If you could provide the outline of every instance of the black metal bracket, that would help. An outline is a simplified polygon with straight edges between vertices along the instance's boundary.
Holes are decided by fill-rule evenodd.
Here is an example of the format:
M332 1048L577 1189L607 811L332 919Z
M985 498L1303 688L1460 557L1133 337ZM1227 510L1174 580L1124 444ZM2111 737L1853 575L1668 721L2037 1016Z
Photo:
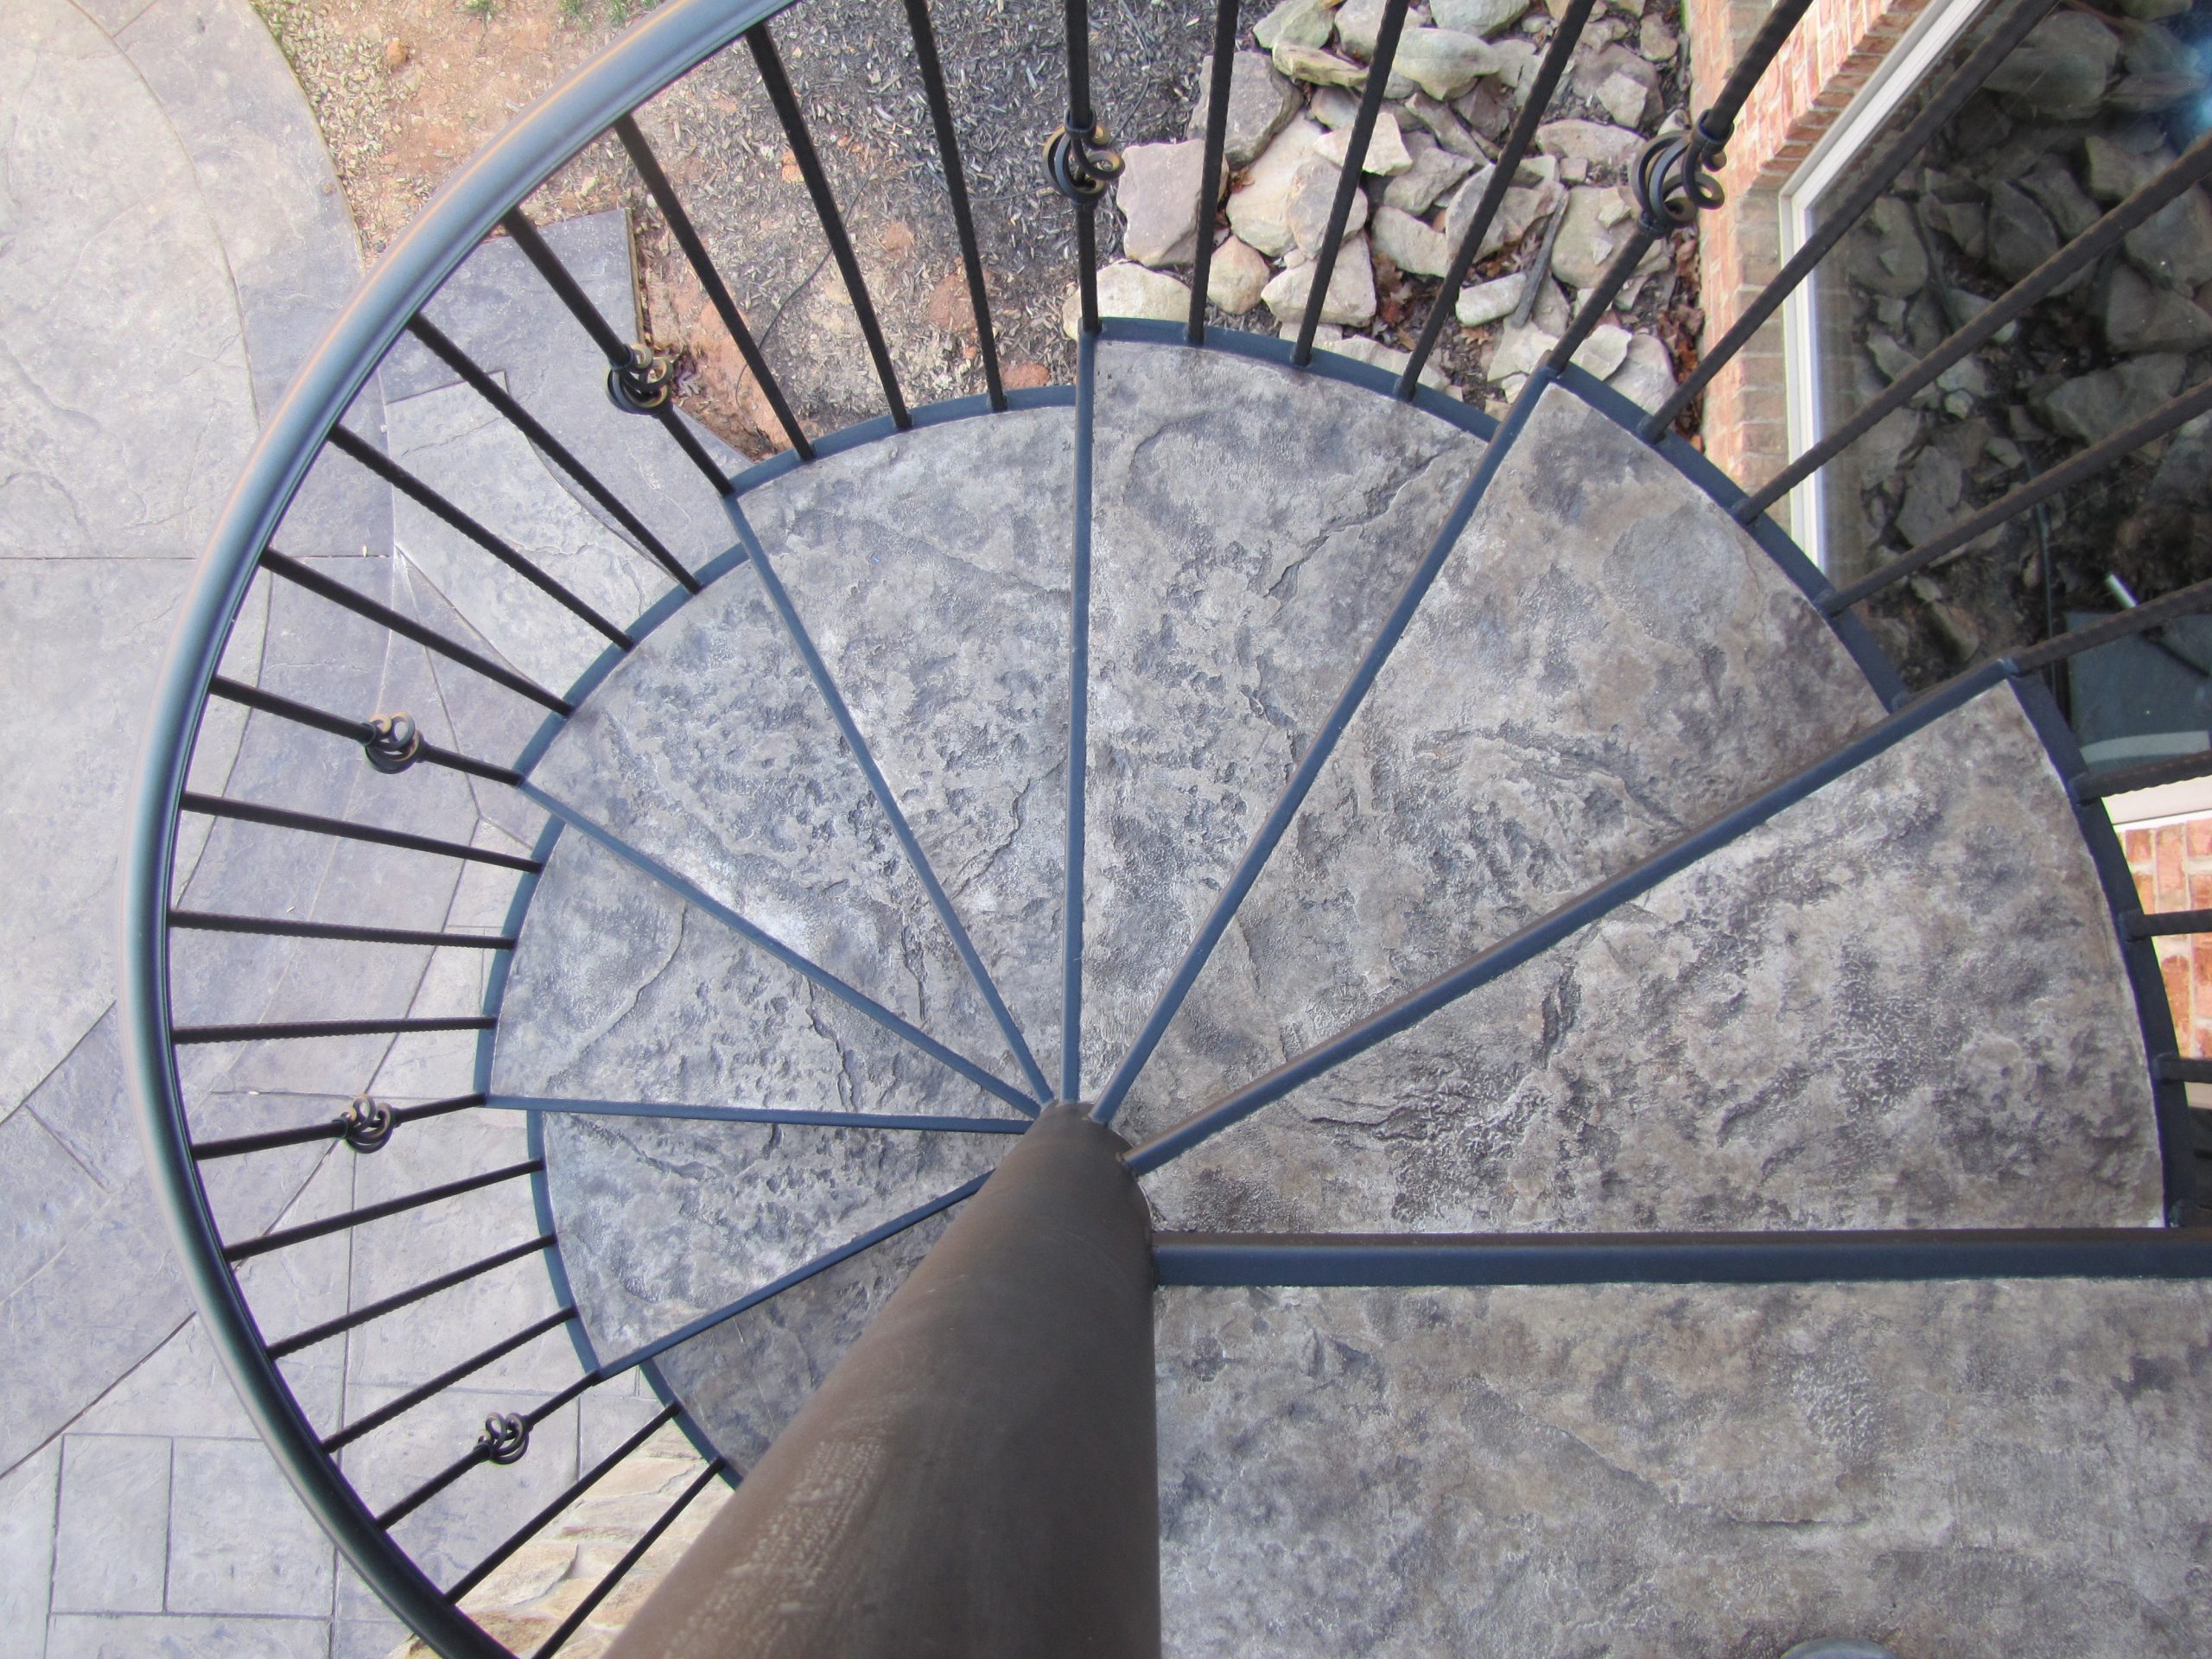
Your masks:
M1054 188L1077 206L1093 205L1123 170L1123 158L1103 122L1092 125L1087 133L1078 130L1072 122L1056 130L1045 142L1044 156L1047 177Z
M421 755L423 739L411 716L403 712L372 718L369 723L372 736L364 742L364 753L370 766L380 772L395 775L410 768Z
M1635 167L1634 186L1642 227L1656 238L1693 221L1698 212L1714 209L1725 203L1725 191L1711 169L1726 164L1725 146L1732 135L1732 122L1708 112L1699 118L1692 130L1656 138L1644 148Z
M610 402L626 412L654 413L666 404L672 394L676 371L672 361L657 355L644 344L632 344L628 362L609 366L606 385Z
M389 1105L365 1096L356 1098L341 1115L344 1141L355 1153L374 1153L388 1143L397 1125L396 1115Z
M478 1442L489 1461L496 1465L509 1465L519 1461L528 1451L530 1427L518 1414L496 1413L486 1417L484 1431Z

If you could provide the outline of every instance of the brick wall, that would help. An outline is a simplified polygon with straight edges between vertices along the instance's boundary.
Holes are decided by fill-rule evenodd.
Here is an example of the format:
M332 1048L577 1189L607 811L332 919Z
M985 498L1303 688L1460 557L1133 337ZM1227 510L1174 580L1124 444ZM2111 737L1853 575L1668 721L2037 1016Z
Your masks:
M1706 343L1716 342L1780 267L1778 192L1923 10L1928 0L1815 0L1740 117L1720 175L1729 201L1702 221L1700 254ZM1766 481L1788 459L1782 320L1777 314L1708 388L1703 414L1705 451L1727 474L1751 486ZM1708 102L1770 8L1761 0L1684 0L1696 109Z
M2212 814L2180 823L2124 831L2123 846L2145 912L2212 908ZM2212 1058L2212 935L2159 938L2156 942L2181 1055Z

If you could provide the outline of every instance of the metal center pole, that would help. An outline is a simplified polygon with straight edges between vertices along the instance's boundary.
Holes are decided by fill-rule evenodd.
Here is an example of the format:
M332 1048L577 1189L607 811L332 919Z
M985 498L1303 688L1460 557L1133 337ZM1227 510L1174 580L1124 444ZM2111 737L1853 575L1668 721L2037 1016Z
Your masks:
M1128 1143L1075 1105L1048 1107L823 1383L609 1649L609 1659L1031 1659L1042 1655L1157 1659L1160 1643L1151 1239L1147 1206L1121 1158Z

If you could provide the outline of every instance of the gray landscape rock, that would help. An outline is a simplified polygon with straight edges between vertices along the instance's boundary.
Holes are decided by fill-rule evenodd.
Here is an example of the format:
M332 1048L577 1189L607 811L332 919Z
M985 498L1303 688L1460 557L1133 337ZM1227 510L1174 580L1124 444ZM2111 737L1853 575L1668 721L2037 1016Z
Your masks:
M1866 342L1866 352L1885 380L1893 382L1917 365L1918 358L1892 335L1878 330L1870 332Z
M1410 160L1408 168L1389 181L1383 197L1388 205L1416 215L1426 213L1441 195L1466 175L1475 164L1469 157L1453 153L1425 134L1415 133L1404 137Z
M1502 385L1519 379L1535 368L1558 343L1560 338L1530 323L1516 327L1510 326L1502 331L1485 366L1486 376L1493 382Z
M1395 118L1387 108L1379 112L1361 168L1363 174L1391 178L1410 168L1413 161ZM1351 134L1349 130L1336 130L1327 134L1317 145L1315 153L1342 167L1347 158Z
M1188 315L1191 292L1186 284L1171 276L1125 260L1103 268L1096 276L1100 315L1179 321ZM1072 285L1063 308L1063 327L1069 339L1077 339L1080 326L1079 296Z
M2144 417L2172 397L2179 388L2185 365L2183 358L2165 353L2139 356L2118 366L2069 379L2038 401L2039 410L2056 429L2085 442L2095 442Z
M1352 335L1340 340L1329 348L1338 354L1400 375L1412 358L1409 352L1391 347L1364 336ZM1436 390L1451 392L1450 384L1433 359L1425 364L1418 378L1420 385Z
M1676 385L1671 358L1663 343L1653 335L1638 334L1630 340L1622 365L1607 379L1608 385L1648 412L1656 412L1674 394Z
M1265 257L1233 234L1214 251L1208 271L1207 294L1210 302L1230 315L1241 315L1260 302L1261 294L1271 274Z
M2083 233L2100 216L2100 209L2077 182L2073 169L2048 155L2018 181L2021 186L2050 215L2063 239L2069 240Z
M1628 74L1614 73L1599 85L1593 97L1615 122L1624 127L1640 127L1646 118L1655 96L1651 89Z
M1363 62L1371 61L1376 47L1387 0L1344 0L1337 11L1335 19L1337 40L1341 50ZM1409 29L1426 21L1419 4L1410 8L1405 27Z
M1522 239L1533 227L1544 221L1565 205L1568 193L1562 185L1549 184L1535 187L1515 187L1507 190L1479 251L1484 255ZM1447 207L1444 232L1448 242L1455 250L1465 238L1488 186L1492 169L1486 166L1476 168L1460 186Z
M2184 193L2124 237L2123 245L2129 257L2147 275L2169 284L2193 288L2212 278L2212 207L2201 187Z
M2102 204L2115 204L2152 180L2175 159L2173 152L2162 144L2141 154L2129 149L2106 134L2092 133L2085 138L2082 177L2091 196Z
M2168 351L2188 352L2212 343L2212 318L2183 294L2154 284L2125 263L2113 269L2106 296L2102 321L2107 343L2116 352L2130 353Z
M1376 298L1368 239L1363 235L1348 237L1341 249L1324 299L1321 315L1324 321L1351 327L1364 327L1376 314ZM1313 267L1308 264L1287 268L1268 283L1262 296L1280 324L1288 325L1301 320L1309 302L1313 286Z
M1986 90L1999 93L2024 111L2060 121L2083 120L2096 113L2120 50L2118 35L2093 16L2063 10L2044 19L1983 83Z
M1566 119L1540 124L1536 136L1537 149L1564 160L1579 159L1591 165L1624 170L1632 164L1646 141L1637 133L1602 123L1575 119Z
M1560 279L1577 289L1589 287L1631 232L1634 209L1627 191L1618 187L1584 186L1567 192L1564 220L1554 245L1552 265Z
M1147 266L1188 265L1195 259L1203 168L1203 141L1192 139L1177 143L1129 145L1123 152L1124 169L1116 187L1115 204L1124 218L1123 250L1128 257Z
M1312 155L1325 130L1303 118L1294 118L1276 137L1247 173L1245 182L1230 194L1227 213L1236 235L1266 256L1281 256L1294 244L1287 213L1290 192L1298 167Z
M1897 531L1910 546L1918 546L1939 535L1955 522L1963 486L1963 474L1959 462L1942 446L1932 444L1920 450L1906 475L1904 499L1897 517Z
M1294 245L1307 256L1319 252L1343 177L1342 168L1317 153L1301 162L1294 175L1287 203L1288 219ZM1364 191L1352 191L1344 233L1348 236L1359 232L1368 222L1370 207Z
M1608 379L1624 365L1633 337L1627 329L1613 323L1601 323L1595 327L1573 354L1571 361L1598 378Z
M1468 91L1478 78L1497 72L1499 60L1496 49L1478 36L1446 29L1427 28L1406 29L1393 62L1393 81L1402 76L1433 98L1447 101Z
M2057 251L2062 241L2056 229L2044 209L2017 186L1999 183L1991 190L1987 223L1988 258L1994 268L2009 281L2016 282Z
M1455 318L1464 327L1477 327L1509 316L1518 303L1525 284L1525 273L1516 272L1463 288L1455 302Z
M1442 103L1416 90L1402 105L1402 126L1408 123L1416 127L1425 127L1445 150L1475 162L1491 160L1492 151L1463 123L1453 105ZM1470 94L1457 101L1463 105L1477 94Z
M2200 415L2178 428L2159 464L2150 487L2153 499L2199 503L2212 496L2212 415Z
M1926 284L1929 273L1927 256L1912 221L1912 207L1898 197L1879 197L1846 241L1846 267L1852 282L1878 293L1901 298L1917 294Z
M1432 0L1431 12L1437 27L1490 39L1514 25L1528 9L1529 0Z
M1272 51L1272 62L1278 70L1293 79L1314 86L1353 88L1364 86L1367 72L1364 67L1323 50L1280 40ZM1394 75L1391 83L1394 88L1399 78Z
M1679 48L1678 41L1657 13L1645 15L1641 22L1638 38L1638 50L1643 56L1656 64L1672 62Z
M1299 111L1300 100L1295 86L1262 54L1241 51L1233 54L1224 136L1224 158L1230 169L1244 168L1258 158L1271 140ZM1187 130L1193 136L1204 136L1213 58L1210 53L1202 60L1198 81L1198 93Z
M1540 56L1533 41L1516 37L1494 41L1492 48L1497 64L1493 77L1505 92L1509 105L1516 110L1525 104Z
M1407 273L1441 277L1449 267L1451 250L1443 236L1414 216L1386 205L1375 210L1370 228L1375 251Z
M1332 10L1322 0L1284 0L1253 27L1253 37L1263 50L1272 51L1281 43L1317 48L1325 46L1333 33L1334 21Z
M1341 87L1325 86L1314 91L1306 112L1332 132L1349 127L1356 121L1361 100Z

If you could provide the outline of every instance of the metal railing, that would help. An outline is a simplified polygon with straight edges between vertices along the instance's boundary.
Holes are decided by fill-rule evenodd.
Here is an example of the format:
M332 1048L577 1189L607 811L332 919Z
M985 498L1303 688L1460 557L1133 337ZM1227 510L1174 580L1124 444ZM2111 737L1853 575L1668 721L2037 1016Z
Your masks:
M588 1392L974 1194L981 1178L873 1230L681 1328L609 1359L578 1342L579 1375L533 1405L495 1415L402 1493L375 1506L356 1490L336 1455L579 1315L550 1215L527 1236L299 1329L263 1331L237 1270L244 1264L436 1205L543 1179L542 1154L236 1239L216 1221L205 1172L311 1144L369 1158L423 1121L477 1112L636 1111L635 1103L502 1098L480 1091L405 1104L365 1098L319 1122L198 1138L186 1105L179 1051L459 1031L489 1035L497 1000L481 1014L177 1022L171 944L182 932L505 956L514 947L543 848L527 856L271 799L237 799L188 785L211 702L355 746L378 777L439 767L552 810L528 763L656 617L612 617L340 420L403 338L430 353L607 514L681 600L704 585L641 515L425 312L448 277L495 231L516 247L604 358L608 396L655 424L729 512L756 570L1007 1039L1020 1082L997 1077L667 871L652 876L917 1048L1026 1116L1020 1119L664 1108L669 1114L932 1131L1015 1133L1052 1100L1081 1097L1084 755L1089 691L1090 395L1100 339L1097 207L1120 168L1091 94L1085 0L1065 0L1065 119L1046 145L1049 181L1070 200L1079 319L1065 949L1060 1077L1039 1067L927 862L734 497L733 480L673 402L670 365L604 316L521 206L588 143L612 133L804 466L828 435L808 433L636 118L645 100L741 41L779 123L855 312L892 429L1024 406L1004 385L953 113L925 0L905 0L971 304L986 390L979 409L911 410L834 193L770 29L776 0L674 0L636 25L477 156L395 242L314 353L270 422L211 542L156 700L133 818L124 900L124 1009L156 1190L168 1210L194 1290L249 1412L316 1516L384 1601L442 1654L474 1659L507 1652L460 1603L657 1432L688 1421L669 1399L641 1427L450 1582L438 1583L393 1537L393 1529L472 1471L527 1456L532 1430ZM1423 1240L1166 1236L1156 1256L1164 1283L1513 1283L2041 1273L2202 1274L2212 1249L2202 1231ZM1110 1122L1310 791L1539 403L1554 387L1586 390L1570 365L1653 245L1720 202L1715 175L1740 111L1810 0L1783 0L1686 130L1652 143L1633 177L1638 213L1630 232L1515 398L1465 487L1094 1107ZM1155 1167L1541 951L1999 683L2212 606L2212 583L1969 669L1742 804L1130 1152L1130 1170ZM273 543L308 470L327 452L373 474L605 643L607 652L575 686L543 686L477 649L323 574ZM256 581L279 582L433 653L543 714L541 736L521 756L485 757L428 742L404 714L325 709L221 671L233 626ZM178 902L177 854L187 819L387 849L501 873L517 886L513 919L498 933L219 912ZM317 1429L277 1362L419 1303L544 1261L559 1304L370 1410ZM1758 491L1728 504L1749 526L1798 481L2212 171L2212 141L2201 140ZM1675 421L2042 16L2052 0L2018 0L1958 76L1637 433L1681 465ZM1411 401L1591 16L1594 0L1570 0L1531 81L1392 394ZM1853 606L2212 406L2212 388L2190 391L1851 587L1811 596L1840 628ZM2212 1068L2179 1058L2166 1025L2148 934L2200 929L2203 914L2119 920L2157 1070L2166 1200L2176 1224L2196 1220L2197 1153L2181 1086ZM1316 370L1316 330L1378 123L1408 0L1389 0L1288 365ZM1181 339L1274 352L1208 323L1205 298L1240 0L1218 0L1204 136L1200 234ZM740 1472L715 1456L535 1652L556 1651L713 1481ZM2094 798L2212 772L2212 757L2071 781L2109 878Z

